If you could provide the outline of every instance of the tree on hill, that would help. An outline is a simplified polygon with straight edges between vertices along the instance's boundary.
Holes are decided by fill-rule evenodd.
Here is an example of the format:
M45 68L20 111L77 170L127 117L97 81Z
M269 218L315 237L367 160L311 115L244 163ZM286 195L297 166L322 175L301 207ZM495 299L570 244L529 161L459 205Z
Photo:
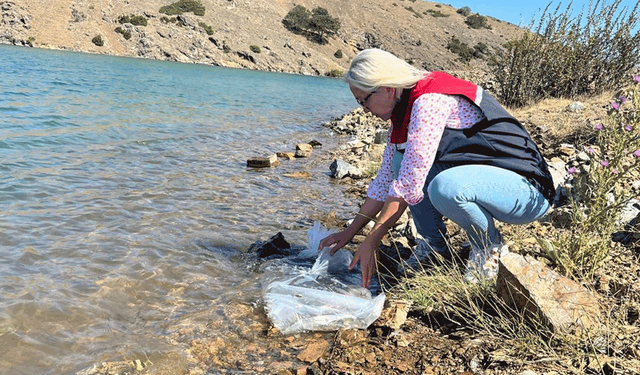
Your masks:
M290 10L282 21L283 24L288 30L297 34L305 35L309 38L321 44L326 43L326 37L333 35L340 29L340 20L331 16L326 8L318 7L314 8L311 12L302 5L298 5Z
M325 36L333 35L339 30L340 26L340 22L338 18L331 17L326 9L321 7L318 7L312 10L311 18L309 23L309 27L311 31L317 35L318 41L319 43L323 43L325 40Z
M308 29L311 16L309 10L305 7L301 5L297 5L291 10L290 10L282 21L285 27L289 30L296 33L301 33Z

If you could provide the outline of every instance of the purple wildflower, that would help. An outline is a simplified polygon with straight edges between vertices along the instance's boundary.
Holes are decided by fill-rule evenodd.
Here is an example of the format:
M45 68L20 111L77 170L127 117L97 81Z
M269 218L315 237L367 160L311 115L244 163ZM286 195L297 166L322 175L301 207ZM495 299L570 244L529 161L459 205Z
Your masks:
M621 105L617 102L612 102L611 105L612 108L617 111L618 109L619 111L620 106Z
M633 77L633 79L636 83L640 83L640 75L637 75Z
M634 129L633 128L631 125L626 125L624 128L625 131L630 132Z
M629 100L624 96L620 96L619 99L620 103L624 104L625 103Z
M587 152L590 154L592 154L596 151L591 147L590 146L587 150Z
M574 167L570 167L570 169L569 167L567 171L568 173L568 174L572 175L576 173L576 168Z
M603 167L607 168L609 166L609 162L607 160L602 160L600 163Z
M640 149L636 150L633 154L635 157L640 158Z
M604 129L604 126L601 124L596 124L594 127L594 129L600 131Z
M617 174L618 172L618 170L614 168L613 167L612 172L613 174Z

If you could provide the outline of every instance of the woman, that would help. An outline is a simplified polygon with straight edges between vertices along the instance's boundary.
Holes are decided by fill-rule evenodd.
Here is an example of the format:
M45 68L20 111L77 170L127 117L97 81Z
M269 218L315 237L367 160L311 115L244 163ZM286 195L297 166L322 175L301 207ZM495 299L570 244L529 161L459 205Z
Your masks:
M418 261L435 251L447 257L448 251L445 240L446 228L443 222L443 214L466 231L472 248L466 276L469 280L496 275L498 257L507 251L494 224L494 219L513 224L522 224L537 220L547 212L556 193L547 166L538 149L520 123L478 86L442 72L428 72L417 69L390 53L377 49L367 49L355 56L344 78L355 98L365 111L392 123L380 170L368 188L367 197L355 219L345 230L327 237L320 242L320 249L332 245L331 254L347 244L370 220L375 219L374 227L355 253L350 270L360 261L363 287L368 288L375 271L379 244L387 231L409 207L417 229L426 242L416 247Z

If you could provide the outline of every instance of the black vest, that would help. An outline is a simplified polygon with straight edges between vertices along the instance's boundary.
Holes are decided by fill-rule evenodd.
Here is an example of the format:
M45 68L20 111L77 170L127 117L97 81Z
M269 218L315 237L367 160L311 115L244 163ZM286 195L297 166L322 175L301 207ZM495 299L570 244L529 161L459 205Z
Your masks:
M488 93L484 92L479 106L486 118L469 128L463 129L455 129L445 128L444 132L437 151L435 162L458 165L471 164L479 164L490 165L514 171L524 177L543 194L551 204L555 196L555 187L546 162L542 156L537 146L531 139L528 133L520 122L512 116Z

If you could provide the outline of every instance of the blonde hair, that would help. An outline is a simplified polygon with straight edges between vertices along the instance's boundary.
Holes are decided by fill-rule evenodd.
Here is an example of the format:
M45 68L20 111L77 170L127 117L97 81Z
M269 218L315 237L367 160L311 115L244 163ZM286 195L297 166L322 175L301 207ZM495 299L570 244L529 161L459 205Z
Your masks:
M389 87L399 89L413 88L418 81L425 77L428 72L414 67L403 60L388 52L378 49L366 49L357 54L352 61L349 70L345 73L344 80L350 85L360 90L367 92L372 92L381 87ZM401 93L402 89L395 92Z

